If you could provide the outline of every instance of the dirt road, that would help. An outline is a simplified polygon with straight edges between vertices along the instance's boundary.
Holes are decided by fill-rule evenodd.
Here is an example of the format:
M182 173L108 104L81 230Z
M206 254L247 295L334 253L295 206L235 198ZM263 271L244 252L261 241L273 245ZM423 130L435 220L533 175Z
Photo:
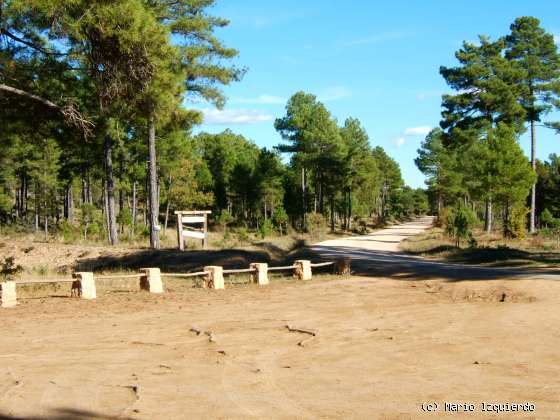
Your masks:
M326 259L343 256L352 258L353 272L358 275L373 275L401 279L429 279L438 278L450 280L496 280L506 278L556 280L560 280L560 274L558 270L542 270L478 267L470 265L450 264L428 260L404 254L399 249L399 243L403 240L427 229L432 225L433 217L425 217L414 221L393 226L367 235L325 241L315 245L312 249Z
M376 277L370 273L366 276L316 278L309 282L275 281L265 288L252 285L232 287L220 292L166 284L167 292L161 296L144 293L100 293L94 302L55 296L23 300L17 308L0 310L0 419L81 419L104 418L163 419L218 418L237 419L256 418L367 418L400 419L435 418L444 415L445 402L474 404L474 413L447 413L449 418L560 418L560 330L560 281L502 276L492 281L425 280L406 276ZM495 409L505 409L507 403L533 404L531 412L483 412L483 402ZM403 227L400 235L376 236L385 246L392 247L396 237L408 234ZM286 329L286 324L316 331L316 337ZM386 264L379 260L371 263L375 266L398 264L394 258ZM422 411L436 406L439 411L430 413ZM199 335L189 330L194 326L203 332ZM212 332L213 343L204 331ZM364 256L363 267L371 262Z

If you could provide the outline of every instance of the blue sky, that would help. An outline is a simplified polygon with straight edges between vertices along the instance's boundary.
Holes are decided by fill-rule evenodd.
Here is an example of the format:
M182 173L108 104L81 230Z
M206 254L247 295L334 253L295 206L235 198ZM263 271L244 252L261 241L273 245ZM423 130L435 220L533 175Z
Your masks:
M539 18L543 27L560 39L560 9L555 1L483 1L479 0L429 1L336 1L322 0L292 1L218 0L211 13L231 20L230 25L217 33L227 46L236 48L241 52L234 64L247 67L248 71L243 80L224 89L229 101L223 110L219 111L202 102L188 105L205 111L205 123L195 130L216 133L228 128L251 139L260 146L272 147L282 141L273 126L274 119L283 116L287 99L299 90L315 94L328 108L341 125L348 116L358 118L367 131L373 146L380 145L400 164L405 181L412 187L424 187L424 178L413 163L417 150L428 129L437 125L440 119L440 101L442 93L450 92L438 71L440 65L455 65L454 53L464 40L475 41L480 33L496 38L508 32L510 23L518 16L529 15ZM560 136L542 127L538 133L538 157L545 160L550 153L560 153ZM522 148L528 153L529 140L526 134L521 139Z

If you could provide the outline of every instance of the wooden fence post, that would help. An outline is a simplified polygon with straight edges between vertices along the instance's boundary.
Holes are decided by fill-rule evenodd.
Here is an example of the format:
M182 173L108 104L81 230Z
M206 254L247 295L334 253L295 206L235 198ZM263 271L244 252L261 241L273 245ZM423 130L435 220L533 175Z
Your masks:
M178 242L179 248L180 250L184 250L183 226L182 223L182 215L180 212L176 212L177 214L177 228Z
M257 271L254 273L252 273L252 281L260 285L265 285L269 284L268 273L268 263L251 263L250 266L251 269L255 269Z
M296 260L294 264L295 264L294 273L294 277L299 280L311 280L312 278L311 262L308 260Z
M206 266L203 270L209 273L206 278L207 287L213 289L224 289L223 267L219 266Z
M144 268L140 270L143 274L140 278L140 289L148 291L151 293L163 293L163 285L161 279L161 273L159 268Z
M14 281L7 281L0 283L0 295L1 307L6 308L10 307L14 307L17 305L16 284Z
M352 261L348 258L344 258L336 260L333 266L334 270L334 274L343 275L347 275L351 274L351 267L350 262Z
M78 279L72 283L72 294L80 297L83 299L96 299L96 286L94 278L93 273L89 272L77 272L74 276Z

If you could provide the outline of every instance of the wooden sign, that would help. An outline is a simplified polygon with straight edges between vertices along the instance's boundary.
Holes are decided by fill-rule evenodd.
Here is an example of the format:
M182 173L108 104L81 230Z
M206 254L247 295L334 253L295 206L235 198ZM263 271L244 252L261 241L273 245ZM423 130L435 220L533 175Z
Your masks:
M206 209L205 211L175 211L177 218L177 223L178 245L180 250L184 250L184 238L186 237L198 239L202 240L203 249L206 249L208 236L207 227L207 215L212 213Z

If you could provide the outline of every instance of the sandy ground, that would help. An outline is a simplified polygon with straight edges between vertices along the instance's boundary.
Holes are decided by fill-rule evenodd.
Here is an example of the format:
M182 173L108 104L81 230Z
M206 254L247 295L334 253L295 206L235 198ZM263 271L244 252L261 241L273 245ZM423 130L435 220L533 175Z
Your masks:
M503 272L490 281L447 279L443 268L440 277L427 280L422 277L391 275L389 279L367 274L345 278L319 277L309 282L277 281L265 288L252 285L231 287L221 292L168 285L168 293L160 296L137 292L121 293L100 293L96 301L52 297L23 299L18 307L0 311L0 419L27 418L61 419L104 418L178 419L189 418L429 418L443 416L465 418L560 418L560 310L560 283L551 279L508 276ZM528 413L495 413L482 411L481 403L533 403L536 411ZM445 413L444 402L475 403L475 413ZM286 330L285 324L317 331L316 337ZM214 335L215 342L189 331L193 325ZM423 412L422 405L437 402L439 410L434 413Z

